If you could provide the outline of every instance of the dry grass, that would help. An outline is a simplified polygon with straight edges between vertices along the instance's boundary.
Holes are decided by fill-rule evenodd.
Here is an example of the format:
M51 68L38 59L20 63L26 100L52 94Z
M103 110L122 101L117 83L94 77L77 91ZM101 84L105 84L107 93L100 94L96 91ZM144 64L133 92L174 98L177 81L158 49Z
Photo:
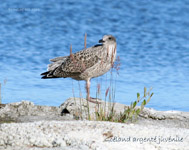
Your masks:
M2 104L2 87L6 85L7 81L7 79L4 79L3 85L1 82L0 85L0 104Z

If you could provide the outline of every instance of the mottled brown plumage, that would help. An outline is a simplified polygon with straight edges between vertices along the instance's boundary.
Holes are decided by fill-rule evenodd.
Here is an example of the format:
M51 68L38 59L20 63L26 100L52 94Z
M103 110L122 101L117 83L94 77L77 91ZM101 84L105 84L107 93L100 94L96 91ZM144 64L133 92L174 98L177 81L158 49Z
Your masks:
M114 61L115 61L116 55L116 39L111 35L105 35L102 40L98 41L103 44L101 44L93 46L94 47L87 48L76 53L72 53L68 56L60 57L55 58L50 60L52 63L48 65L48 71L41 74L43 79L52 78L59 78L64 77L62 78L70 77L76 80L86 80L87 82L87 87L88 91L86 92L89 92L90 84L90 79L96 77L100 76L104 74L109 71L112 66ZM89 93L88 95L88 100L89 98Z

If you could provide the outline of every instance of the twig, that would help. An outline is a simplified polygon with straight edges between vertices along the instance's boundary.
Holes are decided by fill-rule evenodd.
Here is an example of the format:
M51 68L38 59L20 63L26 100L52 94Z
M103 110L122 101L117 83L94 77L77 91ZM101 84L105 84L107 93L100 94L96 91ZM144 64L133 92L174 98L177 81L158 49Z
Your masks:
M84 43L84 48L86 48L86 46L87 34L85 32Z

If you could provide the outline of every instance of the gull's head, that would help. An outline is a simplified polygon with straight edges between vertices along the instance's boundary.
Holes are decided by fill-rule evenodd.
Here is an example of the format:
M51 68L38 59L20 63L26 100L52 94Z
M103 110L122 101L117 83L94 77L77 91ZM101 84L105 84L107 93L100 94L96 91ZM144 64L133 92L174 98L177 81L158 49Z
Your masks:
M116 40L114 36L110 35L105 35L104 34L103 39L99 40L99 43L111 45L114 44L116 44Z

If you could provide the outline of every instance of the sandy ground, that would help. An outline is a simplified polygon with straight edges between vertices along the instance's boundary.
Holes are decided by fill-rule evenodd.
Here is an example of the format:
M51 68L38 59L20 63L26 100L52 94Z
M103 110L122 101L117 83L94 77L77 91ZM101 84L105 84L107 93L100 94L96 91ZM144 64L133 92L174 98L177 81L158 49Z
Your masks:
M170 111L164 112L151 109L145 109L138 121L134 123L118 123L82 120L75 120L73 114L69 113L65 115L61 115L62 111L65 107L70 111L73 100L69 99L61 107L36 106L32 102L26 101L10 104L0 107L0 149L14 150L23 150L27 149L36 150L75 150L75 149L86 150L90 149L95 150L115 150L119 149L136 150L142 149L147 150L188 150L189 142L189 112ZM120 103L119 110L123 106Z

